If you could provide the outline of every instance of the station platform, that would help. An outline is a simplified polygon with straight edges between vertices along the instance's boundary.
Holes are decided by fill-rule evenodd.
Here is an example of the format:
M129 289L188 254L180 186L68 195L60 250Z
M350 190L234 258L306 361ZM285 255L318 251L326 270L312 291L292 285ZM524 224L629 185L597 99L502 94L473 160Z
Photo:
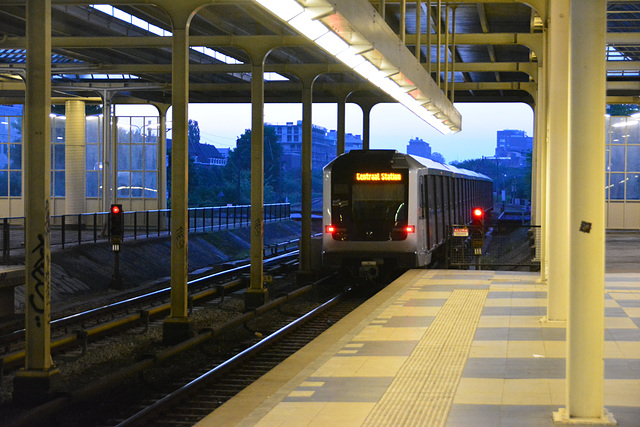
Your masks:
M546 313L546 285L538 283L539 273L439 270L410 270L323 334L200 422L197 426L466 426L553 426L552 413L565 405L565 322L541 322ZM605 294L605 406L621 426L640 426L640 273L607 273Z

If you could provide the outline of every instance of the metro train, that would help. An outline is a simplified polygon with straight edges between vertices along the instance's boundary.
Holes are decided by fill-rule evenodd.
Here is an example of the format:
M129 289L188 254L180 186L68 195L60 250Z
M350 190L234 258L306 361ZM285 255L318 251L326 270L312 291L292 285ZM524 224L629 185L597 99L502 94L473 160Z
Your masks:
M346 271L352 277L375 279L385 273L409 268L426 267L433 261L436 253L442 252L451 226L470 223L472 209L478 207L489 211L493 206L493 185L491 179L484 175L412 155L401 154L394 150L353 150L336 158L323 168L323 229L322 246L323 266L330 269Z

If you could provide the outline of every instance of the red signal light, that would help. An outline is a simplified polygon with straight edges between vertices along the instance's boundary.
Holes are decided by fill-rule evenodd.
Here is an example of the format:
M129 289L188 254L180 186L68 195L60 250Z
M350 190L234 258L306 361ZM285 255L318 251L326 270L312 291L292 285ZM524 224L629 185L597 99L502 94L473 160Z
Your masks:
M479 219L483 217L484 213L483 209L479 208L474 208L472 212L472 213L474 217L475 218Z
M408 233L414 233L415 231L415 226L411 225L407 225L409 226L406 226L405 231Z
M111 209L111 213L116 214L120 213L120 207L117 205L112 205Z
M325 228L325 232L331 234L333 234L336 230L335 226L331 225L327 225Z

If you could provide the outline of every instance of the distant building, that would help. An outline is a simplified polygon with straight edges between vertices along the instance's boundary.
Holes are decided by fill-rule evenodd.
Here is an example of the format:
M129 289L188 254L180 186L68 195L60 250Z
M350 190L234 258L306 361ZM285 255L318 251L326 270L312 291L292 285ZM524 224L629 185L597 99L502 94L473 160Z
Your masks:
M430 158L436 162L445 163L445 159L443 155L442 154L437 152L433 152Z
M193 160L195 164L215 166L225 166L228 156L229 149L226 149L226 156L220 153L220 152L213 144L197 143L193 141L189 141L189 155ZM166 141L167 151L171 148L172 139L167 139Z
M362 149L362 139L360 135L355 135L351 133L345 133L345 153L353 150L357 150ZM330 130L328 133L328 137L335 142L337 147L337 130Z
M426 158L431 158L432 152L430 145L422 139L416 137L410 140L407 146L407 154L414 155Z
M301 170L302 134L302 122L300 119L297 123L289 122L283 125L272 125L275 129L278 143L280 143L283 149L283 158L282 162L284 170ZM312 125L312 169L316 170L320 170L329 162L336 157L336 139L332 138L324 127Z
M525 131L519 130L502 130L497 132L497 145L495 151L495 158L509 158L512 163L517 166L525 166L527 154L532 151L533 145L533 138L528 136Z
M417 137L410 140L407 146L407 154L414 155L434 160L435 162L445 163L445 159L441 154L437 152L433 152L429 144L423 140Z

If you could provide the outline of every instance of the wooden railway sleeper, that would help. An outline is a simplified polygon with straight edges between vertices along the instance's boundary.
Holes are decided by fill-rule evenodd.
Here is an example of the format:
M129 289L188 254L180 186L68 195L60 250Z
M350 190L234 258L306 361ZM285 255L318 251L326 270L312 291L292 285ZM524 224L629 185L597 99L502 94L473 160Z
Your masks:
M72 362L80 359L85 356L86 356L88 347L88 331L82 329L74 332L76 336L76 339L80 341L81 346L81 350L79 354L66 356L67 355L63 355L59 356L59 358L67 362Z

